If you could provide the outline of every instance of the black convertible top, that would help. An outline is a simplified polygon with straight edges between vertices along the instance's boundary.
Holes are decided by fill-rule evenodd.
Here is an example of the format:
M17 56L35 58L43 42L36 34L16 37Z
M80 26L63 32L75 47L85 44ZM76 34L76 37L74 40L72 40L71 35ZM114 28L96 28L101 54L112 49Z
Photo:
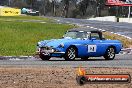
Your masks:
M97 33L98 33L101 40L102 38L103 40L102 35L102 31L96 29L90 28L74 28L72 29L71 29L67 32L73 32L73 31L77 32L81 32L79 31L84 32Z

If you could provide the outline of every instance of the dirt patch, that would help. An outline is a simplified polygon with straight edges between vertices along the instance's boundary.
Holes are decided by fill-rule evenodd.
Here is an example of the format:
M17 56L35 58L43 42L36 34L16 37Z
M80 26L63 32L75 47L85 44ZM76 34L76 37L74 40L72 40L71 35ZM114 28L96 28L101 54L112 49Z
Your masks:
M132 83L126 84L87 84L83 86L80 86L77 84L75 79L76 77L77 68L65 67L32 67L34 68L26 67L28 68L22 67L0 67L0 88L132 88ZM87 72L94 74L100 73L101 74L110 74L129 73L132 77L132 68L86 68L87 70Z

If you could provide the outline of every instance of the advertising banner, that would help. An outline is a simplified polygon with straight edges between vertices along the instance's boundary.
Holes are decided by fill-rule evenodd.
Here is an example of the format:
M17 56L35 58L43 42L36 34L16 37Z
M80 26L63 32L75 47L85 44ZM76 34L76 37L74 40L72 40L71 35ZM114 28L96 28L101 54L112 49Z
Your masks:
M110 5L119 6L132 6L132 0L107 0L106 3L106 5Z

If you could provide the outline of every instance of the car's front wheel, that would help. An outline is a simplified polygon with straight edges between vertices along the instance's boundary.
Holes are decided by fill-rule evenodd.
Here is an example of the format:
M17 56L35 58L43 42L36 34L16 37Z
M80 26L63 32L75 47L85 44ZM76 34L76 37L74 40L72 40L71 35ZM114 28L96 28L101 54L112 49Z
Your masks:
M105 59L108 60L113 60L115 57L115 48L113 47L109 47L106 51L105 55L104 56Z
M48 60L52 57L44 55L43 54L39 54L39 57L43 60Z
M75 59L77 55L77 49L74 47L72 46L67 49L64 59L65 57L65 60L71 60L69 61L74 60L75 60Z

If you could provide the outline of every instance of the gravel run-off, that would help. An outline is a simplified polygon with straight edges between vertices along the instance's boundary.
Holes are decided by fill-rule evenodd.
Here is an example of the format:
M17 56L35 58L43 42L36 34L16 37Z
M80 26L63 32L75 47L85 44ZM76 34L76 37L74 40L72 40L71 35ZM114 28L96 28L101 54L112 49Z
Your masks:
M10 67L4 66L6 67L0 67L0 88L132 88L132 81L131 83L121 84L88 84L81 86L79 86L76 82L77 67L60 67L54 66L36 67ZM96 67L92 68L85 67L85 68L89 74L124 74L129 73L132 77L132 68L115 68L102 68Z

